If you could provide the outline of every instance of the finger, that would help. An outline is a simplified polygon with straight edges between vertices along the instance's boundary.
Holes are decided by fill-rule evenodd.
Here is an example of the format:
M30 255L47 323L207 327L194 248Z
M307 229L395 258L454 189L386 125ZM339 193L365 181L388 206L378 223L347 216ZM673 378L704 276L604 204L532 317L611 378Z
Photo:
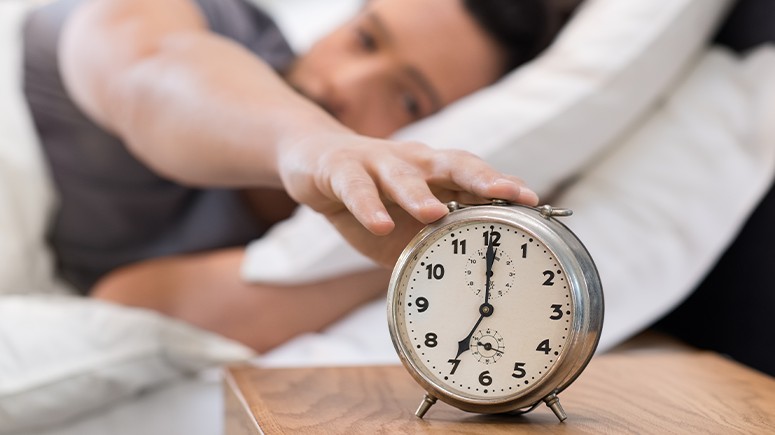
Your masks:
M379 182L379 186L387 196L417 220L423 223L433 222L448 214L448 208L434 195L425 178L417 169L399 160L383 161L377 168L376 178Z
M390 233L395 225L381 199L376 185L371 176L359 166L354 165L339 171L331 177L331 191L363 226L372 233L376 235L385 235Z
M470 153L461 151L449 151L441 158L435 160L434 175L434 182L449 189L466 191L484 199L491 199L496 198L531 205L536 205L539 197L530 189L526 187L523 181L516 177L501 173L493 168L480 158Z
M490 198L502 199L507 194L501 192L502 188L508 191L513 191L515 185L518 189L518 193L516 198L510 200L517 203L534 206L538 204L539 198L535 192L525 185L524 181L518 177L502 174L490 183Z
M482 205L491 203L493 199L485 199L477 195L463 191L454 191L445 189L437 192L435 188L433 191L436 192L437 196L442 202L447 203L451 201L454 201L461 204L472 205Z
M420 230L423 225L408 214L396 204L388 204L387 208L396 223L396 229L387 237L379 237L368 232L362 225L358 223L350 212L344 209L327 217L329 220L352 246L384 267L393 268L397 259L408 243Z

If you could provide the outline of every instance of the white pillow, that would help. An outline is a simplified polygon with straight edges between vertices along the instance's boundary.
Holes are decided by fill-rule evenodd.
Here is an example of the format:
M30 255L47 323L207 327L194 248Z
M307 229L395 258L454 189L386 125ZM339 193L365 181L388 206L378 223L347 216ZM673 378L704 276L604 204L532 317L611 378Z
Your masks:
M502 170L522 177L541 197L552 193L559 183L572 176L633 127L669 90L696 59L729 0L678 0L664 1L642 0L588 0L545 53L529 64L517 70L500 82L453 105L446 110L399 133L397 137L417 140L445 148L462 148L474 152Z
M729 5L730 0L673 0L666 2L647 0L588 0L549 49L536 60L516 71L495 85L460 101L436 115L398 133L397 138L419 140L438 147L467 149L478 154L500 169L524 178L541 196L548 196L564 181L574 176L647 114L696 58L719 18ZM295 216L249 246L242 271L245 280L289 283L313 281L373 266L371 262L349 247L324 218L302 207ZM297 17L299 27L304 27L303 14L283 16L284 30L293 33L292 18ZM287 10L275 3L275 11L289 10L294 1L286 0Z
M557 198L557 203L574 210L574 215L566 222L585 242L599 269L606 299L606 317L599 349L607 349L665 315L691 292L718 259L772 183L775 170L775 62L775 45L756 50L749 58L741 60L726 52L716 49L710 52L664 105L619 147L604 156Z
M133 309L75 296L44 296L21 295L0 297L0 413L0 433L51 426L101 408L207 367L249 359L254 355L251 350L237 343L146 310Z

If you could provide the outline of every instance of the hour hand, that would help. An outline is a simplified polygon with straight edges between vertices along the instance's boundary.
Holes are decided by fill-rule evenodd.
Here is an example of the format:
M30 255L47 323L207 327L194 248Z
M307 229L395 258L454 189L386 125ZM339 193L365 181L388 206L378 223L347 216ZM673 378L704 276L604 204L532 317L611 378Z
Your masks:
M473 327L470 332L465 338L458 342L458 350L455 359L456 359L462 354L470 349L470 342L473 335L479 325L485 316L483 313L479 318L476 323Z

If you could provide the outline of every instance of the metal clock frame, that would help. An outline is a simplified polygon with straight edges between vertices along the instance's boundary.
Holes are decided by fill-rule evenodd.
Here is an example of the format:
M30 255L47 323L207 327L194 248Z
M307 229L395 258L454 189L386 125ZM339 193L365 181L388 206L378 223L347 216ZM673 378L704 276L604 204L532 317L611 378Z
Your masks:
M535 208L494 200L492 204L472 206L461 205L454 202L447 204L452 212L444 218L426 227L410 242L397 261L388 289L388 323L391 339L400 359L411 375L427 392L416 414L420 418L439 399L462 410L479 413L529 412L544 401L562 422L566 416L556 396L575 380L588 364L597 347L602 329L604 306L602 287L597 269L589 253L577 236L555 218L570 215L570 210L552 208L547 205ZM472 399L452 391L427 374L424 368L412 359L413 352L399 336L398 325L399 286L402 282L412 258L424 250L439 232L445 232L451 225L484 222L512 226L532 235L549 249L563 269L570 288L574 312L566 346L553 366L541 380L530 388L505 399Z

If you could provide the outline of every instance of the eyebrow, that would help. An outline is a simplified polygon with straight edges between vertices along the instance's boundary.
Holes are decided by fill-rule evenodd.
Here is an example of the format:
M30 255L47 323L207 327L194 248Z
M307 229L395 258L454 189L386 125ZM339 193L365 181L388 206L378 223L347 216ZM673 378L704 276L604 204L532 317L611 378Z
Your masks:
M405 74L423 90L431 101L432 109L433 113L437 112L443 108L443 104L439 94L425 74L415 67L411 65L405 65L403 69ZM366 16L374 25L377 30L386 42L392 42L394 38L391 32L385 25L384 21L377 14L370 12Z

